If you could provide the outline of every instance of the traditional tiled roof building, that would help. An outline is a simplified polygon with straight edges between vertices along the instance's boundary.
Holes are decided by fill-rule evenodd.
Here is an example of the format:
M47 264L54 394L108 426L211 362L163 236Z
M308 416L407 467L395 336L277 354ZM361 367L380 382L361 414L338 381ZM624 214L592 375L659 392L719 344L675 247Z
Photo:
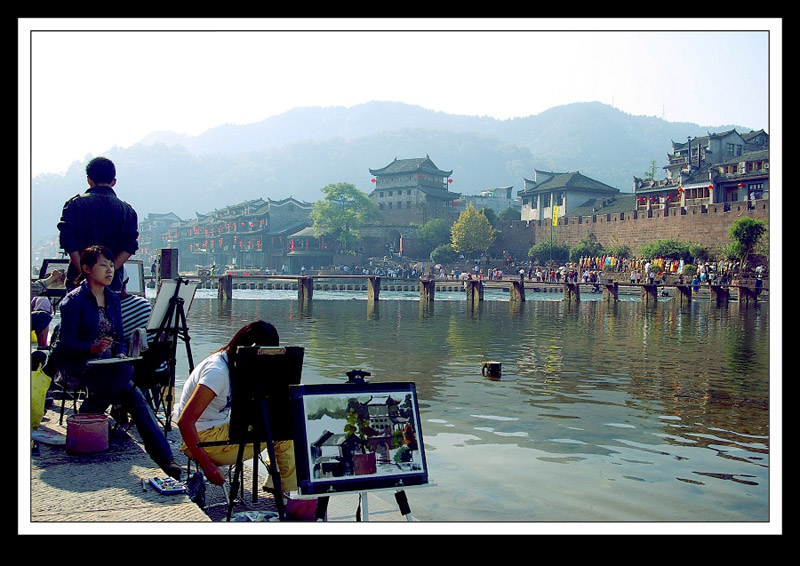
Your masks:
M513 186L508 186L498 187L480 190L479 194L472 195L462 194L461 197L454 201L454 205L460 210L465 209L470 202L476 210L481 210L485 208L492 209L497 215L509 208L513 208L519 211L520 203L519 199L514 197L513 190Z
M288 256L294 251L316 249L319 245L319 240L309 241L293 239L292 235L311 225L310 215L311 205L290 197L279 201L256 199L242 202L204 214L196 213L197 218L185 221L162 236L162 246L179 249L180 270L193 272L197 266L215 265L219 267L230 266L278 270L289 263Z
M769 198L769 136L762 130L741 134L734 130L689 139L684 143L672 142L673 152L668 155L668 161L664 168L668 177L662 180L650 180L634 178L634 192L637 196L637 206L639 210L658 208L681 208L694 205L707 205L715 203L728 203Z
M616 197L620 190L585 176L579 172L556 173L536 170L534 180L523 178L524 186L518 194L521 199L521 220L541 220L552 219L554 211L560 217L569 216L573 210L583 205L589 200Z
M382 214L387 224L394 225L422 224L434 218L452 220L457 216L458 210L452 203L460 194L449 191L452 171L440 170L427 155L425 158L397 159L381 169L368 169L372 175L375 188L369 195Z

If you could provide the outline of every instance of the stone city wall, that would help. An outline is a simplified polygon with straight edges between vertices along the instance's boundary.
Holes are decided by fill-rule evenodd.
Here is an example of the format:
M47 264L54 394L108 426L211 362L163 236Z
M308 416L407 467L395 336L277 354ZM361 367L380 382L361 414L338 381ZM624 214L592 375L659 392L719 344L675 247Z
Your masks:
M606 247L626 244L635 255L643 244L664 239L671 239L686 243L699 243L712 250L730 244L729 231L735 221L746 217L769 222L769 200L756 201L755 209L748 209L746 202L720 203L669 210L667 215L664 210L638 211L559 219L558 226L552 227L550 220L506 223L498 227L503 233L502 246L516 256L525 255L532 245L549 240L551 233L557 243L572 246L592 234L600 244Z

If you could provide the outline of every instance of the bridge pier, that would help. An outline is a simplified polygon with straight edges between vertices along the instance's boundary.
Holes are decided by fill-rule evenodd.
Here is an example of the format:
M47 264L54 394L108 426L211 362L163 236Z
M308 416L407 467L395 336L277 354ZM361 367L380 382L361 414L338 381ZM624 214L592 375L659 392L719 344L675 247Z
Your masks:
M709 289L711 302L718 306L727 305L730 298L730 291L728 287L724 287L719 285L709 285Z
M482 281L470 279L463 282L465 287L467 304L471 307L477 307L480 302L483 301L483 295L484 291Z
M641 296L642 302L646 304L653 303L653 304L657 303L658 297L658 289L657 285L645 284L642 285Z
M224 275L219 278L218 283L218 299L223 300L232 300L232 294L233 286L232 282L233 278L231 275Z
M374 277L369 277L367 280L367 287L368 295L367 293L368 302L375 302L379 300L380 291L381 287L381 278L376 276Z
M429 303L433 302L435 294L435 279L420 279L420 301L424 303Z
M758 295L760 291L760 287L754 287L754 288L743 286L738 286L738 303L741 305L746 305L752 303L757 303Z
M687 305L691 302L692 296L692 290L690 285L676 285L675 287L677 292L676 296L680 306Z
M307 301L310 302L312 298L313 294L313 277L299 277L297 281L298 285L298 301L302 303Z
M524 282L517 280L512 280L509 290L509 297L510 301L515 302L525 302L525 295Z
M580 289L578 284L572 283L565 283L563 291L564 299L567 302L576 302L576 303L580 301Z
M618 301L619 288L619 284L616 282L609 282L604 285L603 290L603 299L609 302L614 301Z

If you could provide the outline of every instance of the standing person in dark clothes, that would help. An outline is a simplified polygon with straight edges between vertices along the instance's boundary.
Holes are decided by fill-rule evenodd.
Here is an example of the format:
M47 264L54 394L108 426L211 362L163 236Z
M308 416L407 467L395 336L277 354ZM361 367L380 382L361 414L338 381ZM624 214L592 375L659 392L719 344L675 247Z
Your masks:
M114 255L115 278L109 288L116 292L120 292L123 275L123 265L138 249L138 219L135 210L126 202L118 198L113 189L116 183L116 170L113 162L104 157L98 157L91 160L86 168L88 188L84 193L74 196L64 204L58 227L60 234L60 245L70 258L70 264L66 276L66 285L68 290L74 288L76 278L81 274L80 255L83 250L94 245L101 245L110 249Z

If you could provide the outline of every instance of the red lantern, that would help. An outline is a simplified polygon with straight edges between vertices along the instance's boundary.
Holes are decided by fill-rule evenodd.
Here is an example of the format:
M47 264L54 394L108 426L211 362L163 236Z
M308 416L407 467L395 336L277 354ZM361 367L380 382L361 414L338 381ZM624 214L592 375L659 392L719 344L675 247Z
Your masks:
M453 181L453 180L451 177L449 180L448 178L448 183L452 183Z
M376 179L374 178L372 178L371 181L372 183L376 183Z

